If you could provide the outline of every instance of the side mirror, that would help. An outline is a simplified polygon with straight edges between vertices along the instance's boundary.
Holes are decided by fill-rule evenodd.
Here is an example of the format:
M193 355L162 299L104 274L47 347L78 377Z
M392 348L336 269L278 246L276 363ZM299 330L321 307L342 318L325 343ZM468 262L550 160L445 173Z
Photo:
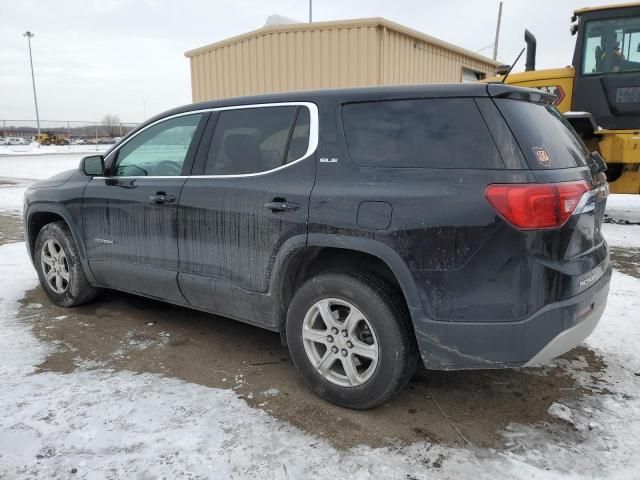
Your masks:
M88 176L98 176L103 175L104 171L104 157L101 155L93 155L82 158L79 169L83 173Z

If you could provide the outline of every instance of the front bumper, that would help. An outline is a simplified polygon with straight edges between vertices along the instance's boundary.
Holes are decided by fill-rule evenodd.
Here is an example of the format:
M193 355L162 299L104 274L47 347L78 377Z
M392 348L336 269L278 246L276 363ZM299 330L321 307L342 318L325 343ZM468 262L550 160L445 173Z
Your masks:
M548 305L526 319L516 322L449 322L433 321L426 318L424 312L412 311L418 344L425 367L429 369L446 370L520 367L542 363L558 356L580 344L594 330L604 311L606 305L611 275L611 266L608 266L601 278L587 290L573 297Z

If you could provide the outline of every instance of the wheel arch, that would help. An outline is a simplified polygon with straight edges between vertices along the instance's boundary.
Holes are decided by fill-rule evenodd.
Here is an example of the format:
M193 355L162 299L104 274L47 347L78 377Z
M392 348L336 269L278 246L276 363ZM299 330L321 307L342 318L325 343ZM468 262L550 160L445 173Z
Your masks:
M311 275L319 270L313 270L329 256L335 255L342 259L349 259L345 268L356 265L359 261L370 259L368 273L372 273L395 285L404 299L411 317L416 310L422 310L422 304L412 276L406 264L397 252L390 247L376 240L368 238L321 234L309 234L306 242L300 241L291 242L285 248L281 249L274 265L274 274L271 286L271 292L274 297L276 327L282 331L286 318L288 306L297 288ZM332 269L330 264L325 270Z
M27 242L28 251L31 258L33 260L35 241L41 229L47 224L59 221L63 221L68 226L78 250L83 264L86 260L86 256L83 241L77 226L68 212L56 205L31 206L25 216L25 239Z

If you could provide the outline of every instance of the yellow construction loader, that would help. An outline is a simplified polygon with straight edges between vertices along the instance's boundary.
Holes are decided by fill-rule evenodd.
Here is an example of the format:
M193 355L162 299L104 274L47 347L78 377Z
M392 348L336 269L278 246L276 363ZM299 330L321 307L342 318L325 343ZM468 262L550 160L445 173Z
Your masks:
M69 140L65 137L61 135L53 134L50 132L39 133L39 135L34 136L34 140L38 143L42 145L69 145Z
M612 193L640 193L640 2L579 9L575 11L572 20L571 33L577 36L573 59L571 66L553 69L535 70L536 40L531 32L525 31L527 50L525 72L508 74L505 83L527 87L534 87L556 95L555 104L583 138L590 149L599 151L608 163L607 175ZM502 76L491 80L499 82L507 71L501 71Z

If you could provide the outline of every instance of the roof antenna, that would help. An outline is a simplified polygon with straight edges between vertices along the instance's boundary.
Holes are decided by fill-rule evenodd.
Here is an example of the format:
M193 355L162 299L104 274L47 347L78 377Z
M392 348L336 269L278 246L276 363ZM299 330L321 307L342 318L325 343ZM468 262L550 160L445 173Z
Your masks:
M508 76L509 75L524 52L526 48L523 48L520 53L515 60L508 70L500 83L504 84Z

